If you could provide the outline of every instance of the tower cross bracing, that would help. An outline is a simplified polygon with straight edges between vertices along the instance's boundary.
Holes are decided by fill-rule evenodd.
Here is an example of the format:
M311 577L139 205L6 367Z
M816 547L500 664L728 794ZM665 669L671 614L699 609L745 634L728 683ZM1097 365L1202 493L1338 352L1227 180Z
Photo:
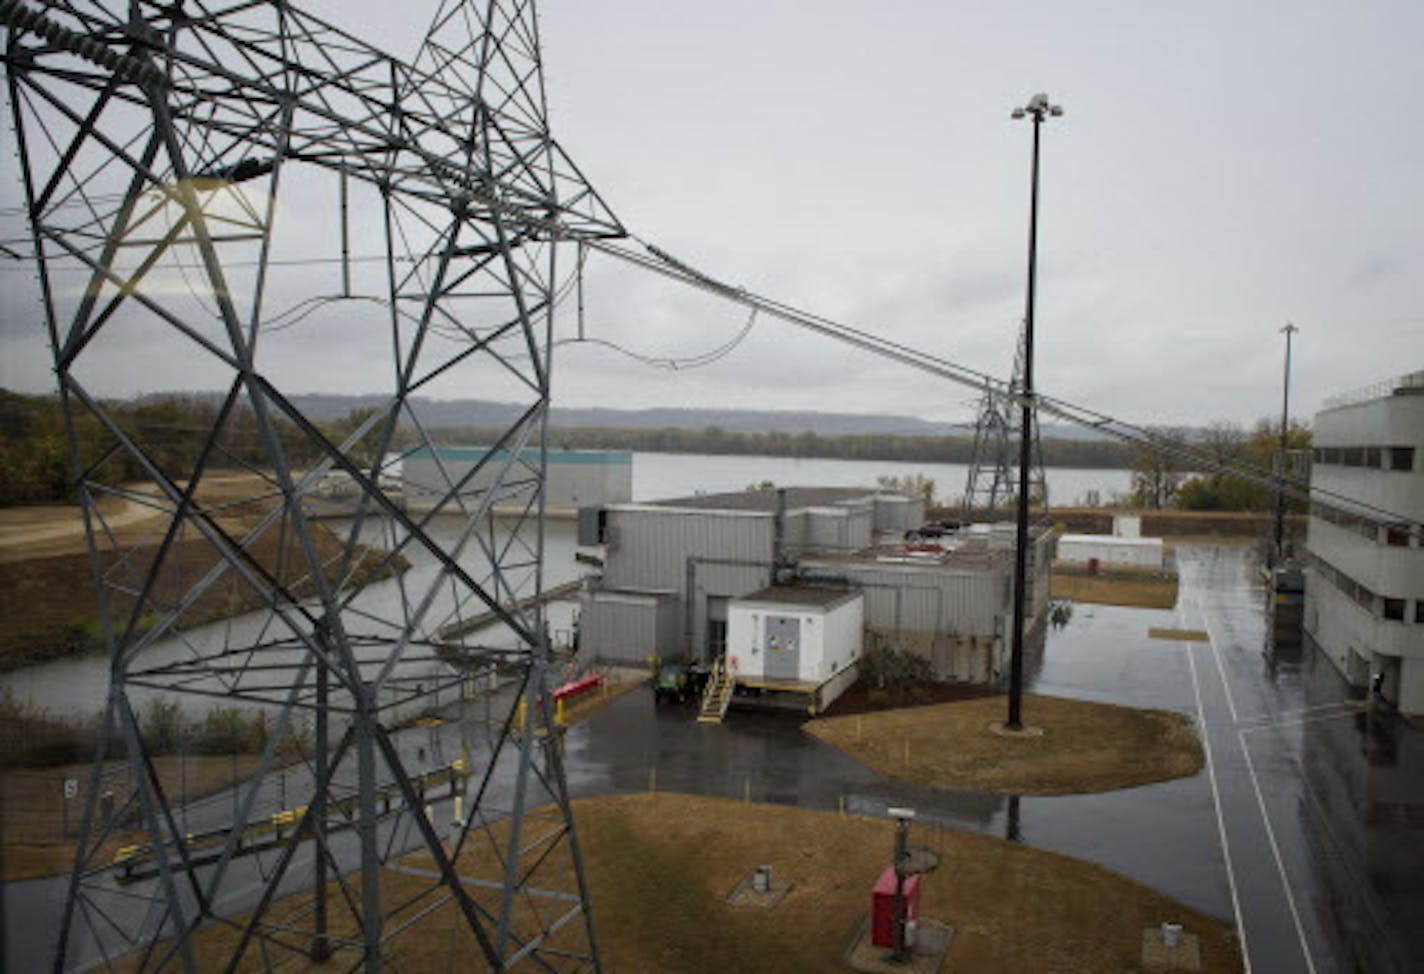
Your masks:
M623 228L548 132L535 4L526 0L442 1L416 56L407 63L286 2L2 1L6 81L49 342L83 511L110 675L63 920L56 970L124 962L145 969L265 968L336 955L345 968L420 967L433 947L480 970L598 970L592 922L548 693L554 676L542 606L545 442L561 243L623 236ZM201 802L175 793L153 722L176 699L192 724L211 706L260 711L265 743L231 789ZM520 404L471 468L448 468L440 486L410 505L389 488L404 456L442 446L414 409L413 398L471 393ZM135 350L220 395L193 399L181 416L143 421L116 410L100 390ZM380 404L335 425L308 413L295 394L338 385L343 371L381 389ZM111 516L115 503L146 512L142 530ZM496 622L462 635L468 618L486 613Z

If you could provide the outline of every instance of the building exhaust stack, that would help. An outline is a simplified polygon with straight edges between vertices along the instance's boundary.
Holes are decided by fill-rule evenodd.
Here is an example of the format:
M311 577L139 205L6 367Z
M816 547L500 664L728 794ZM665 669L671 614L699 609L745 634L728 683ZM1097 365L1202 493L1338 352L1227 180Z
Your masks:
M773 580L780 581L781 570L787 566L787 561L785 547L785 524L787 500L787 488L779 486L776 490L776 501L774 511L772 564L773 563Z

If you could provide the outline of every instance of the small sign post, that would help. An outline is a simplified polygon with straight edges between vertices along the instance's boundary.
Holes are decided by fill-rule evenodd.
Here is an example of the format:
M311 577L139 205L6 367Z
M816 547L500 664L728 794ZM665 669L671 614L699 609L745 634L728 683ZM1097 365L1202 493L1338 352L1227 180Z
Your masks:
M70 777L63 779L62 790L62 836L68 838L70 834L69 821L69 805L79 794L78 779Z

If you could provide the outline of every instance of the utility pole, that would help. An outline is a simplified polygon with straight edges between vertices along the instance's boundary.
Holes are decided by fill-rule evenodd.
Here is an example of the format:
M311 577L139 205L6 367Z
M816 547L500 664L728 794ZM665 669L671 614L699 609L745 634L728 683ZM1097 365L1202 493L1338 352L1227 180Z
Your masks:
M1275 495L1273 567L1278 566L1284 558L1284 513L1285 501L1283 488L1288 454L1289 410L1289 396L1292 335L1300 329L1292 323L1288 323L1279 331L1286 335L1283 387L1283 400L1280 433L1280 445Z
M1032 117L1033 131L1031 174L1031 199L1028 254L1027 290L1023 350L1023 378L1021 408L1015 575L1008 714L1005 727L1015 731L1021 729L1024 635L1026 608L1029 505L1030 501L1029 478L1033 413L1033 351L1036 292L1036 252L1040 142L1040 127L1046 117L1063 115L1061 106L1049 104L1048 95L1040 93L1033 96L1027 106L1013 109L1011 118Z

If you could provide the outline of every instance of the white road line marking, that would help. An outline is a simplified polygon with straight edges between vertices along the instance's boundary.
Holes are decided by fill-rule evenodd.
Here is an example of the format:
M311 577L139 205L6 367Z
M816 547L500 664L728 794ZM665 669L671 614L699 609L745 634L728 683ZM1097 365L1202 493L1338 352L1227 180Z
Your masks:
M1213 752L1210 740L1210 732L1202 701L1200 685L1195 662L1195 653L1192 647L1184 647L1191 672L1199 722L1202 728L1202 740L1206 766L1211 787L1221 846L1225 863L1231 898L1241 950L1244 974L1251 974L1251 965L1246 933L1223 814L1220 795L1214 768Z
M1215 637L1210 628L1210 619L1199 595L1196 601L1196 608L1202 620L1202 628L1207 634L1209 643L1222 683L1233 724L1238 724L1240 720Z
M1279 848L1254 765L1243 734L1238 730L1238 739L1247 767L1265 827L1271 849L1275 860L1307 969L1312 974L1316 971L1310 949L1303 927L1290 883Z

